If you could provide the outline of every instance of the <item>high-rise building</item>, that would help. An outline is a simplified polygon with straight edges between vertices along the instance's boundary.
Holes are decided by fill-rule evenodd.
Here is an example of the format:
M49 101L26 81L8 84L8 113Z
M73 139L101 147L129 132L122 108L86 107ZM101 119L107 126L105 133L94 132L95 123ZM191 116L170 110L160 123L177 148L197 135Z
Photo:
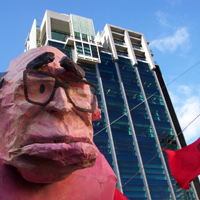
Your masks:
M71 15L57 13L50 11L46 11L42 21L34 20L32 27L25 44L28 50L43 45L47 45L56 47L62 51L77 63L85 70L87 80L97 85L99 89L98 94L98 104L102 111L102 118L94 123L94 142L103 154L114 171L118 179L117 186L125 195L128 199L141 200L163 200L175 200L199 199L200 195L200 191L199 182L197 178L190 184L190 190L182 190L171 175L166 154L162 152L162 148L176 150L186 145L184 138L159 67L152 59L153 54L149 49L144 34L111 25L106 24L104 30L98 32L95 36L93 21L90 19L71 14Z

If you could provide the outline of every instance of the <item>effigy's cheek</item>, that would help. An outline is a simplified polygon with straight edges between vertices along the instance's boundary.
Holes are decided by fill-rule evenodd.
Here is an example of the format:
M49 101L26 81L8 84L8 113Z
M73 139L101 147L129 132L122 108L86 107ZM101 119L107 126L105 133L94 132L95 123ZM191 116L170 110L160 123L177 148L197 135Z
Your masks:
M85 125L89 127L92 126L92 113L84 112L79 111L74 108L75 113L77 114L80 119L81 117L81 119L85 124Z

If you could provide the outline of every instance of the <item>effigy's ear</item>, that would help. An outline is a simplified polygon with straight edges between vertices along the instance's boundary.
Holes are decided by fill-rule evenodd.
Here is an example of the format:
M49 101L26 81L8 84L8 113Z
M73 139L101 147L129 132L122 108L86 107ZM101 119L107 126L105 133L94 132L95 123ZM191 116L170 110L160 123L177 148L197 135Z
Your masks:
M101 119L101 111L98 107L98 103L96 99L96 108L94 112L92 114L92 121L95 121Z
M92 121L95 121L101 119L101 111L98 107L92 114Z

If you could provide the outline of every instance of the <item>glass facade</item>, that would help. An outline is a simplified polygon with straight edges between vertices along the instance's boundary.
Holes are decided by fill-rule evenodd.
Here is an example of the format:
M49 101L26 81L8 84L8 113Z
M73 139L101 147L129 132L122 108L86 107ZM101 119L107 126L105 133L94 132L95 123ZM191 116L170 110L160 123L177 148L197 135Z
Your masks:
M51 32L51 38L57 40L65 42L67 37L67 36L71 35L68 33L60 32L53 30Z
M141 198L146 199L146 195L144 189L141 173L139 172L130 182L129 179L132 178L139 170L139 166L131 131L130 126L126 112L127 113L124 103L115 66L111 56L107 54L101 54L101 64L99 64L99 68L103 85L109 117L111 123L123 115L123 117L118 120L111 125L111 127L117 159L122 184L128 183L123 187L124 194L130 199Z
M177 150L178 148L172 128L169 122L169 118L168 118L160 92L153 73L150 69L148 64L146 63L138 62L138 69L142 83L146 96L148 100L148 103L153 120L160 143L161 147L173 150ZM179 187L176 183L176 182L170 172L169 167L167 156L168 155L164 154L165 161L166 163L172 184L177 199L188 199L195 199L193 195L192 191L187 191L187 193Z
M81 42L76 42L76 46L77 52L78 54L83 55L83 51L82 44Z
M90 49L90 48L89 44L84 44L86 43L83 44L84 48L85 56L91 56Z
M74 59L74 49L70 46L65 45L67 46L64 45L64 44L56 42L50 41L48 41L47 46L52 46L57 48L69 57L69 58Z
M95 58L99 58L98 57L97 47L93 45L91 45L92 56Z
M148 113L144 103L144 101L135 70L131 63L130 59L119 58L118 63L126 94L130 111L131 109L131 115L136 136L138 141L139 148L141 155L144 166L151 158L153 158L158 152L153 132L149 119ZM144 167L147 180L152 198L157 199L162 199L158 192L157 194L156 186L154 186L156 181L160 183L160 188L164 187L163 190L167 194L162 193L162 197L165 197L169 199L170 194L169 191L168 186L159 155L157 155L153 160L155 167L153 168L152 166L149 168L148 164Z

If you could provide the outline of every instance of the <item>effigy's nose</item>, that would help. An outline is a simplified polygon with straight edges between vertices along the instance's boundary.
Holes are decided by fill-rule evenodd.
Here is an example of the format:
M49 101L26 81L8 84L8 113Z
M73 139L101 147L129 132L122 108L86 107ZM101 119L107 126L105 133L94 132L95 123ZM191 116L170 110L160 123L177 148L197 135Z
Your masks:
M47 106L46 106L49 111L60 112L58 113L63 114L69 112L72 108L73 106L69 101L67 97L64 89L60 87L58 88L57 88L54 96L52 100L51 100Z

